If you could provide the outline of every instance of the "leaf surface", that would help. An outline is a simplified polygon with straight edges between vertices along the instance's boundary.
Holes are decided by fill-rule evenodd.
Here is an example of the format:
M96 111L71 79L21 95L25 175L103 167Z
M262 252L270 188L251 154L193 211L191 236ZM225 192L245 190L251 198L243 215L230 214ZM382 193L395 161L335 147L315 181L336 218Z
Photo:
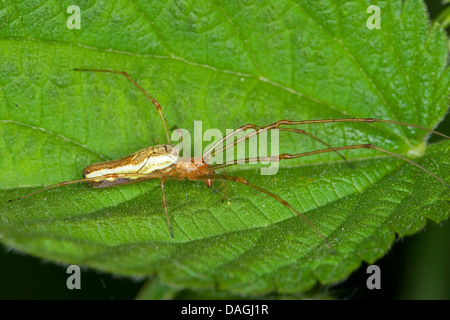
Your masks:
M338 254L334 255L312 228L287 208L266 195L240 184L228 183L229 194L225 202L201 182L168 180L165 187L169 212L175 236L171 239L162 205L159 180L106 189L93 189L81 184L57 188L10 204L5 201L54 183L80 178L84 167L92 163L126 156L146 146L165 143L164 130L154 106L124 76L102 73L74 72L73 68L125 70L161 103L168 125L190 130L194 142L208 129L233 129L247 123L266 125L281 119L297 120L360 117L382 118L434 128L447 112L449 88L446 36L437 25L430 26L422 1L376 1L381 10L381 30L366 28L368 1L250 1L241 3L217 0L188 2L103 1L81 1L81 30L66 28L68 2L41 1L5 2L0 6L0 149L0 189L0 235L4 244L37 256L64 263L79 264L122 275L141 276L159 274L163 282L182 287L199 288L213 287L235 293L296 292L308 289L318 283L333 283L344 279L364 261L373 263L390 248L396 237L415 233L423 228L427 220L442 221L450 216L449 190L432 177L404 161L373 150L350 150L342 153L356 166L351 170L334 152L281 162L277 175L263 176L255 166L238 166L228 171L282 197L307 217L322 233ZM449 141L426 145L427 131L387 124L337 123L311 125L301 127L335 147L368 143L408 157L448 182L450 178ZM298 153L325 148L322 144L305 136L280 131L280 153ZM202 130L194 133L194 121L201 121Z

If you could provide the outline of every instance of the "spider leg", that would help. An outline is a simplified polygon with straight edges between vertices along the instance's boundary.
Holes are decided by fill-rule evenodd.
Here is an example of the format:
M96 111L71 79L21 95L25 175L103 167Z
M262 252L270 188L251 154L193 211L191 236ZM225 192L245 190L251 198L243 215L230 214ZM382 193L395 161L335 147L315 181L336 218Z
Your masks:
M138 84L138 82L131 77L127 72L121 71L111 70L89 69L79 68L75 68L74 71L102 72L107 73L121 74L131 81L156 107L163 124L167 141L170 145L171 142L169 133L165 119L160 104L144 90L142 86Z
M393 156L409 163L415 166L421 170L427 173L443 184L450 189L450 185L442 179L417 163L402 156L392 152L383 149L378 147L371 144L363 144L361 145L354 145L332 148L317 150L296 154L283 154L275 156L248 158L235 160L231 163L213 165L208 168L209 173L210 172L226 167L233 165L247 163L253 163L259 161L269 161L278 162L282 160L298 158L327 152L331 152L344 150L357 149L374 149L389 155Z
M280 128L278 124L278 126L270 127L271 126L263 127L258 127L252 124L248 124L235 130L227 135L204 153L203 156L204 162L209 163L210 158L220 153L222 153L226 150L235 146L242 142L260 134L271 130L276 129L280 131L285 131L292 132L305 135L331 148L333 147L326 142L319 138L305 131L300 129L290 128ZM215 148L228 139L247 129L252 129L256 130L230 143L218 150L215 150ZM339 151L334 151L353 169L354 167L350 161L345 158Z
M197 176L196 178L191 178L191 180L202 180L208 178L218 180L225 180L234 182L246 185L267 195L273 198L296 214L311 227L314 231L323 241L328 248L335 254L336 254L335 250L333 249L331 245L326 239L324 235L316 228L314 224L296 209L289 203L285 200L279 196L269 191L249 182L249 181L241 177L216 174L214 175Z
M223 180L222 179L221 185L216 189L214 189L215 192L219 192L219 191L223 186L225 190L224 193L223 197L221 201L223 203L225 200L227 196L228 192L228 188L225 181Z
M174 236L172 230L168 213L166 198L164 188L164 181L166 180L165 178L161 178L161 183L162 199L163 205L165 212L166 217L169 229L170 234L173 239Z

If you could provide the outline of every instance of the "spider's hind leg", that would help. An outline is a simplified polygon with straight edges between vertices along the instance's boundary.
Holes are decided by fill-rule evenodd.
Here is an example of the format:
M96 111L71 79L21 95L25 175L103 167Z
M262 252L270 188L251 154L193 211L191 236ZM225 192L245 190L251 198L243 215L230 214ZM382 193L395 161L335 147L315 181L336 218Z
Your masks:
M223 180L222 179L221 184L217 189L213 189L214 192L218 193L221 188L224 187L224 194L221 201L222 203L224 202L226 198L228 193L228 189L225 181Z

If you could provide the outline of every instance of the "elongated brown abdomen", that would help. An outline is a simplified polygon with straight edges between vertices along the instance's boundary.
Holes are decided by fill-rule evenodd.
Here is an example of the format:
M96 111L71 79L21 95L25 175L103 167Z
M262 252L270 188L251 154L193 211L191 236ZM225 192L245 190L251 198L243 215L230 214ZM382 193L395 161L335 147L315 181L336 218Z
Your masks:
M142 177L138 178L132 177L127 178L124 174L148 174L169 167L178 161L178 151L173 145L165 144L150 147L140 150L129 156L120 159L97 163L87 166L83 171L83 178L92 178L99 177L98 181L96 180L88 182L89 186L97 188L107 187L145 180L148 180ZM121 177L113 177L103 178L104 175L121 174Z

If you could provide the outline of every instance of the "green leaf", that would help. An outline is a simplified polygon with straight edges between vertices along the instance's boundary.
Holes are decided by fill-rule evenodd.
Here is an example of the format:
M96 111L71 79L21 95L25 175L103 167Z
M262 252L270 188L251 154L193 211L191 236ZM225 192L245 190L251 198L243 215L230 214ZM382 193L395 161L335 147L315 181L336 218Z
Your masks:
M450 26L450 7L446 7L448 8L443 9L436 18L435 20L441 24L442 28L446 29L447 28Z
M162 204L159 180L105 189L92 189L82 184L53 189L13 203L5 202L47 185L79 178L84 167L94 162L123 157L149 145L165 143L164 130L155 108L127 78L116 74L76 72L72 68L125 70L162 104L169 128L176 126L194 132L194 121L202 121L202 128L233 129L250 122L262 126L284 118L294 120L363 117L383 118L434 128L447 112L450 74L446 66L447 56L446 36L437 24L430 27L423 1L374 1L381 8L381 29L366 28L368 1L175 1L159 2L137 1L81 1L81 30L66 28L68 1L4 1L0 6L0 168L0 236L4 244L36 256L58 262L83 265L121 275L144 276L158 274L163 282L181 288L211 288L241 294L300 292L319 283L328 284L343 280L364 261L373 263L389 250L397 236L411 235L424 228L427 220L442 221L450 216L449 190L433 177L406 162L373 150L348 150L345 155L356 167L352 170L333 152L283 162L277 175L263 177L255 166L237 166L230 172L282 197L309 219L327 239L337 253L333 254L309 225L271 197L243 185L228 182L229 193L225 202L199 181L166 181L167 204L175 238L170 237ZM310 125L301 128L335 146L369 143L412 159L448 182L450 178L449 140L427 146L427 131L389 124L338 123ZM296 153L325 148L318 142L294 133L280 132L280 153Z

